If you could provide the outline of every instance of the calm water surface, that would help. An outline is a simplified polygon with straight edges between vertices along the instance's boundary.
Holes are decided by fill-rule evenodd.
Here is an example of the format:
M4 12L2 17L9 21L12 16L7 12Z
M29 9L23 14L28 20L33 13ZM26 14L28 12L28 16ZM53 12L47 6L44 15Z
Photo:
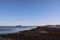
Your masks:
M33 26L24 26L20 27L12 26L0 26L0 34L7 34L14 33L25 30L29 30L37 27Z

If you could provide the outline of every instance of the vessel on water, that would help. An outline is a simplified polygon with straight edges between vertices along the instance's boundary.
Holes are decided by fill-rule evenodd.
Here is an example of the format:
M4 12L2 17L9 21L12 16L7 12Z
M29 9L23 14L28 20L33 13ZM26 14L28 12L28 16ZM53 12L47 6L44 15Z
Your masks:
M21 25L17 25L16 27L23 27Z

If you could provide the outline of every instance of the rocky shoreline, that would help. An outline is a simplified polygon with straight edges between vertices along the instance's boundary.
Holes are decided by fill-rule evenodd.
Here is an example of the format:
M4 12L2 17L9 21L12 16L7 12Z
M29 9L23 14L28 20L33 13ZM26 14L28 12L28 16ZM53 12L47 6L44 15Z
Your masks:
M0 37L6 38L8 39L6 40L10 40L8 38L11 38L11 40L60 40L60 29L52 28L51 28L44 26L38 26L37 28L29 30L25 30L14 34L10 34L0 35Z

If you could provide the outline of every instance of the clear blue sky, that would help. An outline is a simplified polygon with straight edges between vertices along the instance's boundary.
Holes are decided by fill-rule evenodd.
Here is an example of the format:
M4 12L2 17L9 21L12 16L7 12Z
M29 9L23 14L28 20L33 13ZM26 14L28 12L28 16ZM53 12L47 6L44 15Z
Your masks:
M0 0L0 25L15 25L19 24L24 25L39 25L52 24L60 24L60 0Z

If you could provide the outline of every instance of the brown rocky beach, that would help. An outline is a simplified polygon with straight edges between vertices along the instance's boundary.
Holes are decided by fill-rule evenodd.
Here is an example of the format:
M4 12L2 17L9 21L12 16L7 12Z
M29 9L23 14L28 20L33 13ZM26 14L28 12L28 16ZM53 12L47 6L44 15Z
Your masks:
M7 38L7 39L8 40L9 40L8 38L12 38L10 40L56 40L60 40L60 29L52 28L51 28L44 26L38 26L37 28L29 30L25 30L14 34L10 34L0 35L0 37Z

